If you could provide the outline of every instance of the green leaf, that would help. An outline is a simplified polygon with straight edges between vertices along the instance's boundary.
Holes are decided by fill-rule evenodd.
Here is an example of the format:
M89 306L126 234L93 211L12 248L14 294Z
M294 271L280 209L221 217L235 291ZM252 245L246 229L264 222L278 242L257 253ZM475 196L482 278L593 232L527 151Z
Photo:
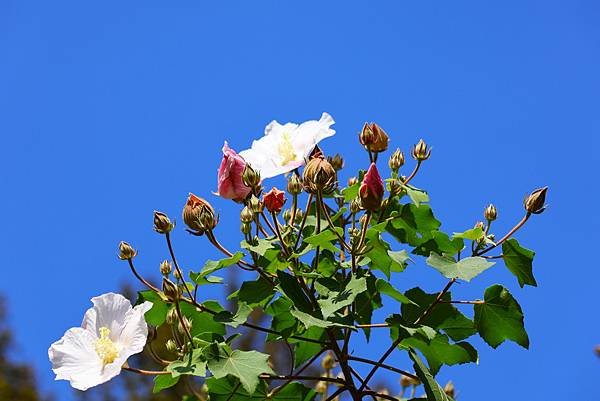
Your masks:
M245 323L248 317L253 310L254 309L243 302L238 302L238 311L234 314L228 311L224 311L217 313L214 317L214 321L226 324L229 326L236 328L241 324Z
M405 185L402 187L406 190L407 194L416 207L420 207L421 203L425 203L429 202L429 198L428 193L424 191L408 185Z
M200 272L198 273L191 272L190 277L195 283L201 284L201 279L223 268L225 268L237 263L243 258L244 254L242 252L238 252L230 257L222 259L218 261L208 260Z
M417 241L417 246L412 251L413 254L424 256L428 256L432 253L451 255L454 255L464 248L464 240L460 238L449 239L451 238L445 233L440 231L433 231L423 235L420 240Z
M311 312L313 309L313 305L307 297L302 290L298 281L295 277L287 273L282 271L278 271L277 275L279 279L279 286L283 294L294 303L294 306L299 310L305 312Z
M317 267L317 271L325 277L331 277L337 270L339 266L334 254L329 251L325 250L320 253L319 263Z
M281 391L268 398L269 389L265 381L261 381L254 392L251 394L244 389L238 386L238 380L229 377L218 379L213 377L206 380L206 383L211 401L259 401L263 400L280 401L313 401L316 396L316 392L300 383L293 382L284 387Z
M350 202L355 199L358 195L360 186L360 182L359 182L347 187L342 190L342 194L344 198L344 203Z
M302 312L298 310L293 309L289 312L302 323L306 329L313 327L325 328L332 327L340 327L353 328L353 326L337 323L321 319L317 317L311 315L307 313Z
M473 321L468 318L452 305L448 303L439 303L420 323L427 326L442 330L454 340L459 341L469 337L477 332ZM410 322L415 322L435 300L439 294L428 294L419 288L414 288L404 293L414 304L401 304L401 311L404 319ZM451 300L451 293L446 293L441 300L447 302Z
M231 294L229 298L237 297L238 301L246 304L251 307L266 305L271 299L275 293L275 291L271 283L262 277L261 277L254 281L247 281L243 282L239 290L235 293Z
M218 379L230 375L239 379L242 386L249 393L254 393L259 382L259 376L264 373L270 374L274 374L268 363L269 355L255 351L246 351L234 350L230 354L223 358L209 361L208 366L214 377Z
M372 227L367 231L366 238L367 238L366 245L370 249L366 254L370 261L369 264L373 270L381 270L389 280L392 271L399 272L403 271L407 264L406 261L409 259L405 253L391 251L388 243L382 239L377 227ZM385 229L385 225L380 228Z
M400 343L400 347L417 348L422 352L428 362L431 373L435 376L443 364L451 366L452 365L469 363L478 361L478 355L473 346L466 342L461 342L454 344L450 344L446 335L438 334L428 342L418 337L411 337L404 340Z
M372 317L374 310L378 309L382 307L382 302L380 293L377 289L376 284L377 278L372 275L367 275L367 291L358 295L355 301L354 319L360 324L372 324ZM368 342L369 341L371 329L369 328L362 328L363 332Z
M332 242L339 241L338 236L332 231L333 229L328 229L323 231L318 234L313 235L304 239L303 242L309 244L308 250L316 249L318 246L322 249L327 250L335 254L340 252L340 249L334 246ZM335 229L340 235L343 235L343 229L337 226Z
M297 320L290 312L293 306L292 302L286 298L280 297L270 304L268 306L265 310L265 312L273 317L271 323L271 329L281 334L281 336L272 334L267 335L267 341L272 341L279 340L281 337L288 338L294 334L294 330L297 325Z
M521 287L525 285L537 286L537 283L533 275L532 268L533 259L535 255L533 251L520 246L520 245L516 239L510 239L502 243L503 259L508 269L516 276Z
M494 262L488 262L485 258L477 256L464 258L457 262L452 258L445 256L441 256L432 252L425 262L440 272L447 278L458 278L467 282L475 277L495 264Z
M496 348L506 340L511 340L525 348L529 348L529 339L524 327L524 317L520 306L507 289L499 285L494 285L486 289L484 296L484 303L474 305L474 309L475 313L474 318L477 329L482 338L492 347Z
M467 239L473 241L479 240L481 238L485 235L483 229L480 227L477 227L470 229L460 233L455 232L452 237L454 238L458 238Z
M190 319L192 323L192 326L190 331L192 336L195 337L205 333L223 335L226 333L226 329L224 325L214 320L214 315L207 312L202 312L192 304L180 302L180 306L182 314ZM217 313L225 310L215 301L208 300L201 304L207 308ZM202 338L209 339L210 335Z
M295 367L302 365L315 355L322 350L323 346L318 343L300 340L291 339L290 342L295 342L294 352L295 354ZM316 340L323 340L325 332L324 328L315 327L311 327L311 328L302 333L302 337L311 339Z
M409 355L412 361L415 372L423 384L427 397L427 401L451 401L450 397L446 395L444 391L441 387L435 380L432 374L414 350L409 349Z
M137 304L140 304L146 301L150 301L153 305L151 309L145 313L145 319L147 323L156 326L160 326L165 322L166 316L169 310L169 305L160 295L160 294L150 290L138 292L138 297Z
M342 290L338 291L330 291L326 299L319 299L318 303L321 309L322 315L326 319L337 311L353 303L357 295L367 290L366 278L364 277L358 278L353 274Z
M240 243L241 247L250 251L256 253L261 256L264 256L268 249L274 249L273 243L276 239L266 239L258 238L255 244L251 244L244 240Z
M413 303L409 298L396 289L388 282L382 279L376 279L376 286L377 290L381 293L389 296L399 302L404 303Z
M204 377L206 373L206 368L207 362L203 358L203 354L202 349L194 349L191 354L184 355L182 360L177 360L171 363L166 367L166 371L171 372L174 378L183 375L190 375Z
M152 389L153 394L159 393L162 390L173 386L178 383L180 376L174 377L170 374L159 375L155 376L153 390Z

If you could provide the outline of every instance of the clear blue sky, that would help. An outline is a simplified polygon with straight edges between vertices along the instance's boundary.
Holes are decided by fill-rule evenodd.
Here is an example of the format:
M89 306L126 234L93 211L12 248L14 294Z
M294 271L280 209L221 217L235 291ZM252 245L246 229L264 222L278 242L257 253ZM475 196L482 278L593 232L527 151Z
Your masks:
M152 211L158 208L178 218L188 191L211 198L223 218L218 233L231 248L237 243L237 208L212 196L223 139L239 150L249 145L270 120L295 121L318 118L323 110L335 116L337 135L324 144L326 152L343 151L349 160L345 176L368 162L356 142L356 133L365 120L378 121L392 136L392 144L405 150L421 136L433 145L433 155L415 184L429 189L434 208L448 231L463 231L477 221L486 202L496 202L501 216L496 232L504 232L520 217L523 194L536 187L550 185L549 209L518 234L522 244L537 250L535 269L539 287L522 289L504 269L493 269L457 291L466 298L479 297L490 283L505 282L523 307L532 344L529 352L509 343L494 351L477 339L481 364L441 369L440 380L454 379L462 401L497 400L599 399L600 360L592 353L600 339L597 249L600 104L600 9L597 2L566 0L483 2L332 1L266 2L55 1L2 0L0 6L0 188L2 277L0 291L9 296L11 317L21 347L17 357L34 362L43 388L70 400L67 384L54 382L45 351L69 327L78 325L91 297L117 288L129 275L126 266L116 258L116 244L123 238L138 247L141 271L151 275L167 255L161 238L152 231ZM174 237L183 264L196 268L217 255L204 241L186 235L180 226ZM406 289L418 282L433 293L446 281L421 263L411 268L397 285ZM376 336L372 353L384 346L386 335ZM395 354L391 362L408 368L407 359Z

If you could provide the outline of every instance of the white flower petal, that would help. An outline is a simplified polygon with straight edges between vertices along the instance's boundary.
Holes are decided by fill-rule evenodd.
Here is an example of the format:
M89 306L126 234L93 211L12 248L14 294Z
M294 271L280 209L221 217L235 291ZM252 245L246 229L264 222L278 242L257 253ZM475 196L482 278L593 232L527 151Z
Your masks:
M125 317L132 308L130 301L120 294L109 293L90 299L95 306L88 310L85 315L83 320L82 327L98 337L100 327L107 327L110 331L110 337L112 341L116 341L119 334L125 322Z
M48 351L49 358L52 364L52 368L56 376L56 380L69 380L74 388L81 390L85 390L111 379L102 380L101 376L102 364L95 350L95 343L97 338L83 328L70 328L61 339L51 345Z
M141 352L145 346L148 334L148 327L144 317L145 313L152 308L152 303L148 302L143 302L145 303L136 306L126 314L125 319L125 323L119 335L118 345L120 346L120 350L119 357L126 356L126 360L129 356Z

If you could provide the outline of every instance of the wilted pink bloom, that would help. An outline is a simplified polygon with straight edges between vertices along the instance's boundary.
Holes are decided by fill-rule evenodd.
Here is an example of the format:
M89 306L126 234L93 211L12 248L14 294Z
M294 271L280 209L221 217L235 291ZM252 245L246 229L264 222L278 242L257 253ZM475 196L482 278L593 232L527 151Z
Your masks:
M278 213L280 212L285 202L285 195L284 191L278 190L277 188L273 187L270 191L264 194L263 199L264 205L269 212L273 212Z
M367 210L373 211L380 209L384 194L384 185L382 180L374 163L371 164L362 181L359 191L362 207Z
M217 194L222 197L236 201L243 201L250 192L252 190L243 183L242 177L246 163L243 158L236 153L231 147L230 149L226 141L222 149L223 153L223 157L218 172L218 185Z

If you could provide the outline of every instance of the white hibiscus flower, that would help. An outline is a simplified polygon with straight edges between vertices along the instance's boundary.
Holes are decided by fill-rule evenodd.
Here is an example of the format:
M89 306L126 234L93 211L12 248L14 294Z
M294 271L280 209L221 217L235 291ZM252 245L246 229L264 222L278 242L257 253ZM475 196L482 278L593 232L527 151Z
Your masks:
M268 178L291 171L303 165L306 159L321 139L335 135L335 131L329 127L335 122L328 113L323 113L319 121L313 120L305 122L299 125L294 123L279 124L275 119L265 127L265 136L253 142L251 148L239 153L252 167L260 172L262 178Z
M146 302L133 308L128 300L120 294L108 293L91 299L94 307L87 310L83 319L82 326L69 329L60 340L52 344L48 351L49 358L57 380L68 380L73 388L84 390L108 381L119 374L123 365L129 357L142 351L147 339L148 328L143 316L152 306L151 302Z

